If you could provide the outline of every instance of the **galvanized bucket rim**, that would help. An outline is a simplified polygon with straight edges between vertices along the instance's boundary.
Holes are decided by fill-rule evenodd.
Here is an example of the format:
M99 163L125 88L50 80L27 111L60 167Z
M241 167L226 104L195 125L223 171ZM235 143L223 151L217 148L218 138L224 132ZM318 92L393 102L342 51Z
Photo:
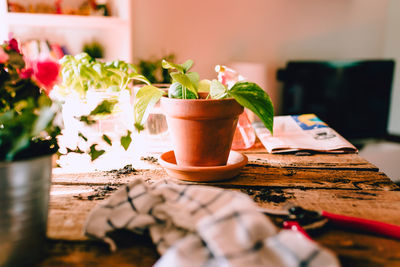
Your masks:
M29 162L38 160L50 157L54 155L56 153L49 153L51 154L40 155L42 156L33 157L25 159L23 159L12 161L0 161L0 168L7 167L12 164L18 163Z

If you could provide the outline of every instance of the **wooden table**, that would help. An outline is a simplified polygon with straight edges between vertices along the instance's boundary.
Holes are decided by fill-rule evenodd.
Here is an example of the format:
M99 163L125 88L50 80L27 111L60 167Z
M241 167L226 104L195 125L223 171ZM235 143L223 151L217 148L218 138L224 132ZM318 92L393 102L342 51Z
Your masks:
M244 191L251 195L261 206L274 209L279 209L290 203L309 209L322 210L347 215L378 220L389 223L400 225L400 188L374 166L356 154L343 154L339 155L321 154L297 156L292 154L281 155L269 154L262 149L258 148L244 152L249 158L249 163L235 179L209 185ZM159 257L149 238L136 236L129 241L122 239L119 250L115 253L109 252L105 244L87 239L82 233L82 228L88 214L92 208L119 186L125 184L138 177L154 180L168 178L164 170L156 163L148 162L149 169L134 170L130 168L121 169L117 171L70 174L61 173L53 175L49 213L48 230L49 243L47 257L38 266L151 266ZM337 254L343 266L400 266L400 240L334 227L329 225L311 234L314 239Z

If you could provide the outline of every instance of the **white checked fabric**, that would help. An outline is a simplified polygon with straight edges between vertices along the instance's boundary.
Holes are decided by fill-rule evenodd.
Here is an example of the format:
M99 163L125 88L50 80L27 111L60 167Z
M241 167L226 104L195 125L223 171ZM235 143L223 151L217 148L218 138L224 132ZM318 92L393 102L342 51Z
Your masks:
M138 179L130 184L122 187L105 201L94 208L89 216L85 226L85 232L88 236L101 239L110 244L112 250L116 249L115 242L106 235L118 229L126 229L141 235L147 228L159 252L162 256L155 265L168 267L175 266L211 266L339 266L338 260L332 253L306 238L300 233L289 230L283 230L278 233L275 227L266 216L259 212L255 203L246 195L242 193L207 186L187 185L179 185L165 181L150 185L142 180Z

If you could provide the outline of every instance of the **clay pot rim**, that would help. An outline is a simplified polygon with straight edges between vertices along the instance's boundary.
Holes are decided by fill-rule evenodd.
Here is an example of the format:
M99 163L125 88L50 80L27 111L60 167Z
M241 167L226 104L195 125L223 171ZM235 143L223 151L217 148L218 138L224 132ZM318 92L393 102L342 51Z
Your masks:
M169 151L165 152L160 156L160 162L163 167L168 168L172 170L184 172L196 172L203 171L201 172L223 171L227 171L235 169L240 168L247 164L248 160L247 156L241 153L236 151L230 150L230 153L233 153L235 157L241 159L228 164L223 165L209 166L192 166L178 165L175 161L175 163L171 162L172 157L175 158L174 149Z
M226 101L228 102L233 100L236 101L233 97L226 98L220 99L210 99L212 98L206 99L202 98L196 99L187 99L171 98L167 96L169 95L165 95L161 97L164 99L170 99L167 101L182 101L199 102L215 102Z

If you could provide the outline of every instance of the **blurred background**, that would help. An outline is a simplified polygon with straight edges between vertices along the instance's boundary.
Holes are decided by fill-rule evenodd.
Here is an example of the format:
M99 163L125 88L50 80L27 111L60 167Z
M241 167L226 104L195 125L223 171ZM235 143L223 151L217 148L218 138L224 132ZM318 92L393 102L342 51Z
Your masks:
M149 0L55 1L51 0L13 1L0 0L0 39L6 40L11 32L26 45L26 50L33 54L47 50L57 58L67 53L74 54L84 51L90 51L107 60L120 58L137 64L141 61L154 62L163 57L173 55L176 62L182 62L191 57L195 62L194 70L203 78L215 79L214 66L218 64L233 66L243 75L260 84L270 95L274 103L277 115L295 113L314 112L339 132L359 147L361 155L375 164L395 181L400 181L400 167L396 166L400 158L400 68L395 68L400 56L400 36L398 32L400 25L400 1L394 0L228 0L213 1Z

